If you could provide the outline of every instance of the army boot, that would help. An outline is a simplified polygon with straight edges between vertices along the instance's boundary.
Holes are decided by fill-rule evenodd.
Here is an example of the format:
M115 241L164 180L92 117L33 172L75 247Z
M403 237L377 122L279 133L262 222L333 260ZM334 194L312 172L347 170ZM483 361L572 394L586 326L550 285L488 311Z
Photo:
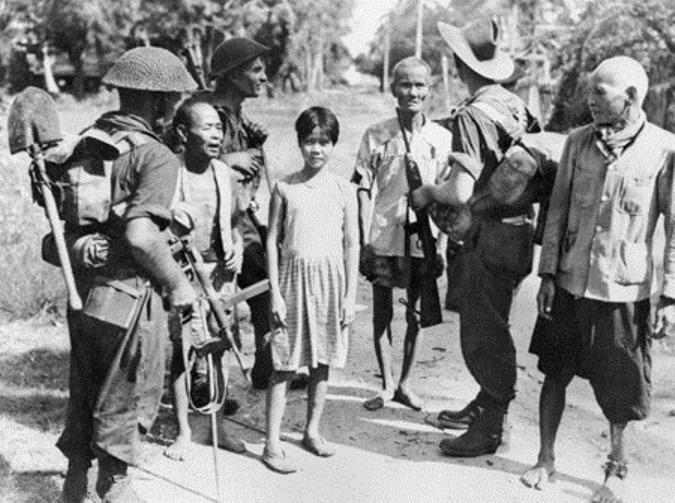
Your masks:
M487 397L480 391L477 396L466 406L460 410L442 410L437 417L437 421L442 428L451 429L468 429L484 411L486 407Z
M88 491L88 472L91 465L90 459L80 458L70 458L66 475L62 490L61 501L64 503L90 503L93 501Z
M98 458L98 466L99 470L96 485L96 491L103 503L145 503L136 493L131 486L131 477L128 473L128 465L124 462L112 456L105 454L101 454Z
M474 457L494 453L502 442L502 438L506 413L506 407L492 405L486 407L465 433L456 438L450 439L444 439L440 444L440 449L444 455L456 457Z

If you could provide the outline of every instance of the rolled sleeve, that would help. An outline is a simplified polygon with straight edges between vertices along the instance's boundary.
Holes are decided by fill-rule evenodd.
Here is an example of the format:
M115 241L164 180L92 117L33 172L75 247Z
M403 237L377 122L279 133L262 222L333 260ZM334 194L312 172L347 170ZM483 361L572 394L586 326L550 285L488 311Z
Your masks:
M569 209L571 182L574 163L574 158L572 136L565 143L559 166L557 171L548 209L544 231L538 272L539 276L555 275L557 271L560 249L560 245L567 222L567 217Z
M481 133L478 125L474 118L472 118L468 110L462 110L456 117L453 123L452 138L452 148L453 152L458 152L467 154L477 161L472 167L462 165L462 168L466 170L476 181L479 178L483 168L483 161L481 153Z
M171 223L171 206L174 198L180 166L178 159L166 146L152 142L139 147L131 154L136 158L132 160L134 170L135 186L127 203L124 218L127 221L137 218L150 218L163 230Z

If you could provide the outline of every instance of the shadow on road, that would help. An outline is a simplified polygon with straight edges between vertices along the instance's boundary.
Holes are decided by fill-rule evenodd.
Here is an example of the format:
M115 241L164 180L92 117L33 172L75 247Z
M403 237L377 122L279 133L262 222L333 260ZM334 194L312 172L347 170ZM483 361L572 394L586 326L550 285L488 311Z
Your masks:
M45 432L57 430L63 422L67 405L67 386L69 363L69 356L67 352L61 352L40 348L17 355L0 359L0 409L5 417L30 428Z

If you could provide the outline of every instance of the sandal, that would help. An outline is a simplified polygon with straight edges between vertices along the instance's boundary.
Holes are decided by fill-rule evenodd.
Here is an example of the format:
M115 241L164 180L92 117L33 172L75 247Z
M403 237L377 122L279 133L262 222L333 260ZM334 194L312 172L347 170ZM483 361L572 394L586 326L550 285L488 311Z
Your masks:
M385 404L384 398L379 395L374 397L363 402L363 407L370 411L374 411L383 408Z
M308 451L320 457L329 457L335 455L335 449L327 443L323 437L313 438L305 436L302 441L303 447Z
M287 460L285 451L282 450L280 454L271 453L265 446L260 460L271 470L281 474L288 474L296 472L297 468Z

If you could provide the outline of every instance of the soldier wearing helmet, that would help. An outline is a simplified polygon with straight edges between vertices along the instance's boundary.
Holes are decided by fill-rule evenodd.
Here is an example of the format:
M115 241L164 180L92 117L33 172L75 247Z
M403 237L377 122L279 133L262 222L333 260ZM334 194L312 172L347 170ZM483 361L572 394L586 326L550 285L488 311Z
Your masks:
M264 229L255 218L255 195L260 182L261 170L265 169L262 148L267 136L265 127L250 120L242 113L242 104L245 99L258 97L266 85L265 63L263 57L269 48L246 37L236 37L223 42L215 50L211 60L211 77L215 79L215 89L210 100L220 115L224 134L220 157L231 169L235 206L233 214L237 229L243 238L244 256L241 274L238 278L239 286L243 288L267 277L264 250ZM254 327L256 346L256 353L251 375L253 386L259 389L265 389L272 371L271 350L265 343L265 336L269 331L268 313L269 309L269 294L265 293L247 300L251 313L251 320Z
M160 140L161 130L170 124L174 108L183 92L193 91L197 86L179 59L166 50L152 47L134 48L122 55L104 77L103 82L118 89L120 110L103 114L90 129L109 136L121 155L105 166L107 180L94 195L83 190L78 196L82 204L81 225L66 224L68 233L80 242L78 255L89 259L75 262L78 289L86 301L82 312L68 313L71 348L70 395L65 430L56 444L70 461L62 493L65 502L88 502L87 473L94 457L98 458L98 477L95 490L104 502L132 502L140 500L131 487L126 467L139 463L140 434L150 428L157 412L163 387L164 357L167 323L159 292L166 291L172 309L183 310L192 306L196 298L194 291L172 256L163 232L171 220L171 207L180 166L176 157ZM104 218L87 220L85 213L93 205ZM106 252L101 260L91 260L103 242Z

